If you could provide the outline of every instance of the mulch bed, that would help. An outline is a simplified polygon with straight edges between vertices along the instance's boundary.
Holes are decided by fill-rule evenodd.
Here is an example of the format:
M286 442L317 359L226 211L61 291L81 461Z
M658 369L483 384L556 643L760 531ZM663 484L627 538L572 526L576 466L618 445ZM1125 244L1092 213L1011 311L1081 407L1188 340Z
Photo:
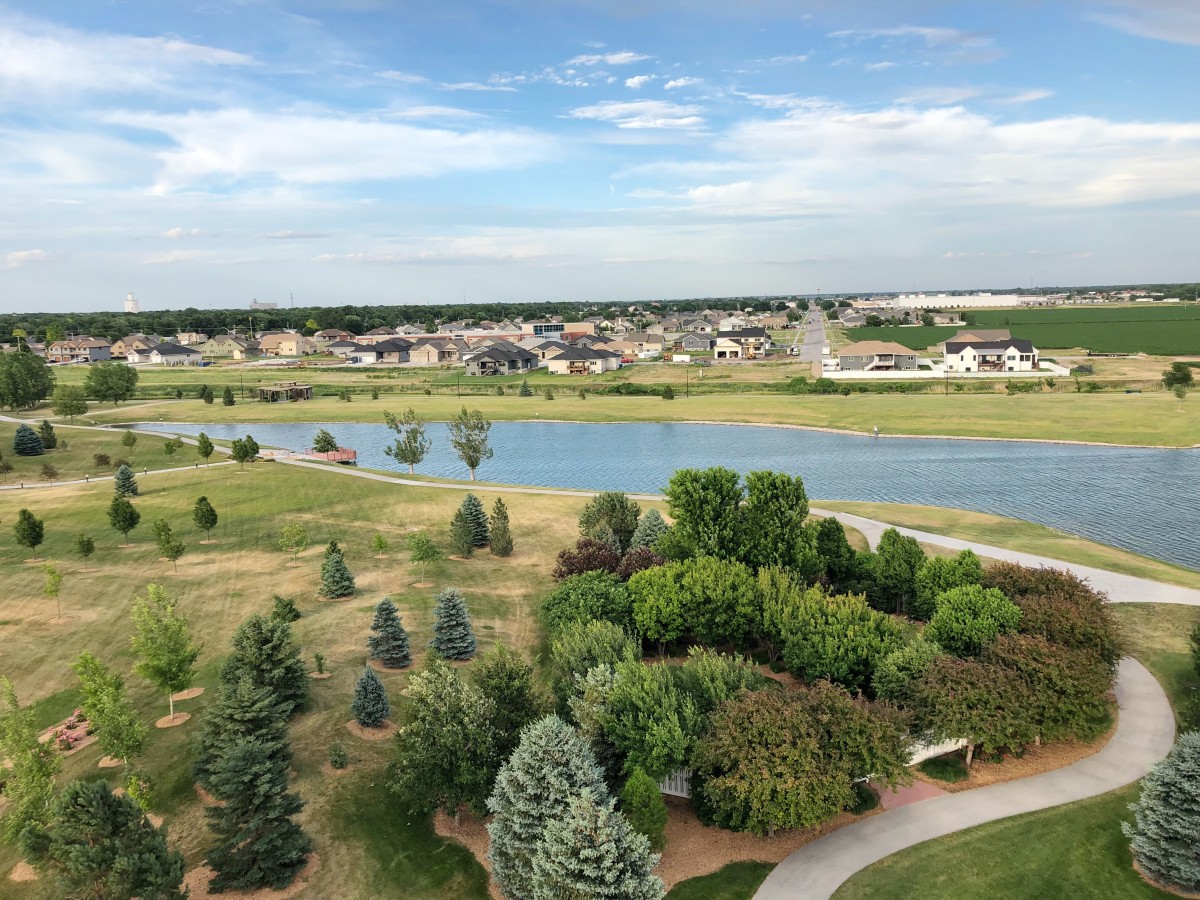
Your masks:
M398 729L396 723L390 720L385 720L384 725L377 728L365 728L353 719L346 723L346 729L355 736L367 741L377 741L385 739L395 734Z
M191 714L186 713L176 713L173 717L169 715L162 717L155 722L155 728L164 729L178 726L183 724L191 718Z
M331 677L331 673L327 672L321 673L314 672L310 672L309 677L314 680L323 680L327 679Z
M205 688L201 687L194 687L174 694L171 699L175 702L179 702L189 700L204 694Z

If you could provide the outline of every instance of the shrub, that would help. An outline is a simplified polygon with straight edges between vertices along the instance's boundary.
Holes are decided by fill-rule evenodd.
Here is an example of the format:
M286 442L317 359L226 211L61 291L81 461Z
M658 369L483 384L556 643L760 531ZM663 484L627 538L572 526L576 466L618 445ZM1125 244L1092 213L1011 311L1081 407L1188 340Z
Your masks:
M918 767L922 773L933 779L949 783L956 783L966 780L968 776L968 771L961 757L956 752L951 755L936 757L922 761Z
M274 620L285 622L292 622L298 620L301 616L293 598L283 596L276 594L273 598L273 608L271 616Z
M876 696L897 703L904 704L909 695L910 686L922 677L929 666L943 652L937 644L922 637L915 640L901 648L893 651L883 658L875 670L872 682Z
M661 851L665 845L665 828L668 817L667 809L658 786L641 768L634 768L624 785L620 795L621 810L628 819L634 829L647 837L653 850Z
M951 654L961 657L976 656L1000 635L1015 631L1021 618L1021 610L998 590L977 585L966 585L943 593L936 601L936 609L925 631L926 637L938 644Z
M589 622L573 622L563 627L555 636L550 645L549 671L552 690L562 711L566 710L569 699L575 691L577 680L594 668L603 665L611 666L623 660L635 660L640 658L640 645L616 624L601 620L594 620Z
M913 617L924 620L931 618L936 608L936 598L945 591L968 584L981 584L985 578L980 558L969 549L952 558L934 557L926 559L917 571L915 578L915 595L910 603L909 612Z
M849 811L856 815L862 815L878 807L880 800L879 795L865 781L858 781L853 784L855 798L854 803L849 807Z
M810 590L794 605L784 626L783 659L789 670L807 680L826 678L851 690L863 689L870 684L871 675L884 657L903 644L902 627L888 616L871 609L861 595L836 595L828 598L818 590Z
M618 552L602 542L592 538L580 538L575 547L562 550L558 555L553 575L556 580L563 580L574 575L595 571L607 571L615 574L620 566L622 557Z
M345 769L349 763L349 758L347 752L343 746L337 742L333 742L329 748L329 763L332 768L338 770Z
M99 468L109 468L113 465L109 454L103 453L95 453L93 456L93 464Z
M552 632L572 623L603 619L629 631L632 627L632 599L627 587L618 576L606 571L591 571L568 577L561 582L554 591L543 600L541 613L543 622Z

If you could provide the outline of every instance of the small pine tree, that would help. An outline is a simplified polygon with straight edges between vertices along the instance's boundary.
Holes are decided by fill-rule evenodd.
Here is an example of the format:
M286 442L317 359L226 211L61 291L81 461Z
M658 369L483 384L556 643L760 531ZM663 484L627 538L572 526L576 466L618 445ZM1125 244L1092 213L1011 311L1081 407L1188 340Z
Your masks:
M226 386L223 392L223 405L227 407L233 406L236 402L231 387Z
M1137 863L1146 874L1168 887L1190 892L1200 890L1200 814L1200 732L1193 731L1182 735L1169 755L1157 764L1143 781L1141 794L1137 802L1129 806L1135 817L1134 823L1123 823L1122 828Z
M655 544L669 529L660 512L653 507L640 516L630 542L630 549L642 547L652 548Z
M433 637L430 646L442 658L450 660L466 660L472 658L476 651L476 642L465 600L461 592L454 588L448 588L438 595L435 608L435 622L433 628Z
M42 442L44 449L49 450L57 448L58 441L53 426L49 421L44 419L39 428L39 436Z
M42 455L45 450L41 439L33 429L26 424L20 424L14 434L13 445L14 452L19 456L31 456Z
M368 637L369 658L380 661L385 668L394 669L402 669L411 664L411 657L409 636L403 627L395 606L389 597L385 597L377 604L371 629L375 633Z
M473 554L474 544L474 535L470 524L461 508L455 512L451 521L450 530L450 546L452 554L464 558L468 558Z
M533 396L533 391L528 382L527 379L522 379L518 393L519 397L529 397Z
M287 887L304 867L311 851L311 842L293 818L304 806L298 795L288 792L288 762L271 753L259 740L241 739L219 758L210 779L213 796L224 802L207 810L209 823L219 842L206 858L215 873L209 884L210 891L280 889Z
M663 388L662 393L662 398L665 400L671 400L675 399L675 392L672 386L668 385Z
M273 609L271 614L271 618L277 621L289 623L297 620L301 618L301 614L296 606L293 598L275 594L273 597Z
M322 564L320 594L324 598L333 599L351 596L355 593L355 579L346 566L342 553L340 551L328 555Z
M481 501L473 493L468 493L465 497L460 508L471 529L473 547L478 548L487 546L490 538L488 524L488 518Z
M625 816L614 808L615 800L590 788L584 788L570 800L563 816L549 820L532 861L533 882L538 897L618 897L624 900L662 900L666 892L662 880L651 872L659 860L659 854L651 852L647 838L633 829Z
M307 700L309 683L299 650L293 641L290 623L256 614L249 617L240 624L233 637L231 652L222 665L219 673L223 684L235 685L244 677L269 690L286 717L291 715Z
M367 665L356 683L353 701L351 707L356 722L361 726L367 728L382 727L390 714L390 705L383 685L373 670Z
M513 551L513 544L507 508L501 497L497 497L489 520L490 540L490 548L492 556L503 557L510 556Z
M336 770L346 769L349 764L349 758L347 753L343 746L338 742L332 742L329 748L329 763L331 767Z
M665 845L665 828L668 817L666 806L658 786L643 769L635 766L620 794L620 805L631 826L649 840L651 848L660 852Z
M212 389L207 385L202 387L201 396L202 399L205 404L212 404L214 401L214 395Z
M131 468L127 465L121 465L117 470L114 477L114 487L116 495L120 497L138 496L138 486Z
M551 401L555 399L554 392L550 387L545 387L543 394L545 399Z

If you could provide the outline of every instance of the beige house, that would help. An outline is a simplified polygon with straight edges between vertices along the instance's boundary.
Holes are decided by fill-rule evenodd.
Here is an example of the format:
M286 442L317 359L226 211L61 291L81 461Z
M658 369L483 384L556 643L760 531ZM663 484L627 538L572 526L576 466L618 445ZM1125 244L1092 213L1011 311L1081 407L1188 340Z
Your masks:
M843 371L916 371L918 367L916 351L894 342L872 341L862 341L843 347L838 353L839 368Z
M546 361L546 366L552 374L573 375L594 375L620 368L621 356L608 350L592 349L581 347L567 347L563 352Z
M263 356L272 357L294 357L315 354L318 349L316 343L309 338L295 332L265 332L259 338L260 351Z
M140 333L135 333L119 339L112 343L110 353L113 358L126 358L131 351L149 350L160 341Z
M51 362L66 363L104 361L111 359L111 345L105 338L95 339L86 336L77 338L51 342L46 349L45 354L46 359Z

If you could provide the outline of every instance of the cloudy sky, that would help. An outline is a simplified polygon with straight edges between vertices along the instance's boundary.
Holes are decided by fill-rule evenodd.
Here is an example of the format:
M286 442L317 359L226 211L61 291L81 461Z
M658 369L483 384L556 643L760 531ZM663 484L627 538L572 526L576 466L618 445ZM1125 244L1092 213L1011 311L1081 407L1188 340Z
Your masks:
M940 1L936 0L192 0L0 0L0 311L115 309L129 290L148 308L243 306L252 298L308 304L550 299L627 300L776 293L1196 280L1200 213L1200 4L1193 0Z

